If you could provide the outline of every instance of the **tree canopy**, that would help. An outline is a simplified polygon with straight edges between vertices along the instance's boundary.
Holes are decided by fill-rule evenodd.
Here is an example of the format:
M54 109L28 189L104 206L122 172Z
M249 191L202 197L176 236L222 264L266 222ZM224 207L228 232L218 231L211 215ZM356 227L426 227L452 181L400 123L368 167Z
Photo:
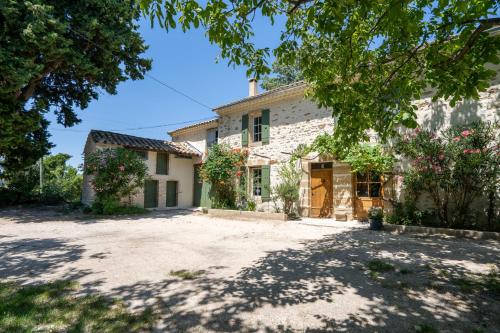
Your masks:
M293 83L302 80L303 76L297 64L283 64L279 62L275 61L272 65L271 69L273 75L265 75L262 79L261 87L266 90L271 90L279 87L285 85Z
M80 122L74 110L87 108L91 100L97 99L100 91L115 94L118 83L130 79L142 79L145 72L151 68L151 61L140 56L147 48L138 32L137 18L141 15L133 0L84 0L80 1L62 0L5 0L0 3L0 163L2 167L14 169L30 165L41 156L47 153L51 146L47 129L48 123L44 115L51 110L56 113L58 123L68 127Z
M488 33L488 29L500 25L499 9L500 3L496 0L384 0L362 1L340 0L213 0L206 1L186 0L140 0L142 10L155 22L170 30L178 25L184 30L201 27L206 30L209 41L220 46L222 57L227 58L230 64L248 66L248 76L259 76L269 73L268 62L271 53L283 64L297 64L310 86L309 96L321 106L331 108L338 125L334 134L349 145L364 140L366 130L372 128L384 139L393 134L396 126L416 127L416 115L412 101L421 97L427 88L432 88L435 98L449 98L452 105L463 98L478 98L478 93L488 87L495 73L484 64L499 62L500 38L498 34ZM272 25L277 17L286 17L279 46L272 50L268 47L258 48L254 43L253 19L257 15L268 18Z
M40 161L20 170L6 170L2 176L4 183L0 188L0 205L20 204L30 202L35 202L56 203L64 201L69 202L74 202L79 201L81 192L82 180L82 176L75 167L68 164L71 155L62 153L46 156L43 160L42 165L43 175L43 189L40 188Z

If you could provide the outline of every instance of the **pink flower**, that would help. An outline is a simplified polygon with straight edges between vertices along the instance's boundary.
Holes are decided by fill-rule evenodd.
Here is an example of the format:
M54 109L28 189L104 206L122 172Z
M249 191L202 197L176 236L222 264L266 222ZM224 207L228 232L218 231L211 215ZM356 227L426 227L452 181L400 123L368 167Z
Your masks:
M457 142L460 141L461 137L460 139L460 136L458 136L454 138L453 141Z
M481 153L481 150L479 149L473 149L475 150L470 150L471 153Z
M466 137L472 134L472 132L468 130L465 130L461 132L461 135L464 137Z

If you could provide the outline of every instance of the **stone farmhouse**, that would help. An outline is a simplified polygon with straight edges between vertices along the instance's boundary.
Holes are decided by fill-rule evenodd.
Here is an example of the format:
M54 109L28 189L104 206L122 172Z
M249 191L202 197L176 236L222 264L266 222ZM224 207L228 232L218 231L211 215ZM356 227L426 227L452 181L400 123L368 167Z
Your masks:
M162 209L167 208L210 207L209 186L200 181L199 168L211 145L218 143L226 144L233 148L246 148L250 151L246 168L247 193L257 204L257 210L270 211L274 210L269 189L279 182L278 172L280 164L289 160L293 151L300 144L309 144L322 132L332 132L335 122L330 110L318 107L314 102L304 98L305 82L299 82L261 93L257 91L257 81L249 80L249 96L215 108L216 119L169 131L172 141L154 140L101 131L90 131L85 148L85 154L101 147L122 146L142 152L147 161L152 179L146 183L143 191L133 198L133 203L146 207ZM365 217L370 206L383 206L383 197L396 195L401 184L384 182L379 175L364 175L352 173L349 165L333 160L324 159L312 152L297 165L303 170L300 186L299 212L302 216L319 217L332 217L342 220ZM481 94L478 101L465 101L452 108L443 100L431 102L432 91L428 91L425 97L414 103L418 107L418 121L421 127L438 131L456 123L465 123L480 119L486 121L498 121L500 117L500 76L497 75L491 86ZM86 176L83 194L83 202L89 204L94 197Z

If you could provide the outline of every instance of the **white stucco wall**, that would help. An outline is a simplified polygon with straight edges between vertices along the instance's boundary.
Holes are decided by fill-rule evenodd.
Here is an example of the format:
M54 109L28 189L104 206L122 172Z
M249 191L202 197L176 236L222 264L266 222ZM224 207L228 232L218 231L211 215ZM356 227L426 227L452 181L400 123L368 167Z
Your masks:
M195 163L201 163L204 156L206 156L207 151L206 147L207 131L206 129L198 129L200 130L195 130L180 135L172 136L172 141L177 142L185 142L191 145L201 153L203 157L194 157Z
M169 175L156 175L156 159L157 153L153 151L148 151L148 158L147 162L149 176L154 180L158 180L158 205L157 209L185 208L192 207L193 199L193 159L189 158L180 158L173 154L169 156ZM178 181L178 207L166 207L166 181ZM90 184L91 176L84 176L82 191L82 202L87 205L91 204L95 198L95 194ZM142 188L131 198L124 198L123 201L142 207L144 206L144 194ZM100 149L117 146L111 145L96 144L91 140L86 144L85 153L91 152Z
M148 165L149 175L153 180L158 180L158 205L157 209L185 208L192 207L193 201L193 160L189 158L180 158L170 153L169 160L169 166L168 175L160 175L156 174L156 161L157 153L149 150L147 165ZM166 207L166 181L178 181L178 207ZM140 207L144 207L144 194L142 189L132 198L132 203Z

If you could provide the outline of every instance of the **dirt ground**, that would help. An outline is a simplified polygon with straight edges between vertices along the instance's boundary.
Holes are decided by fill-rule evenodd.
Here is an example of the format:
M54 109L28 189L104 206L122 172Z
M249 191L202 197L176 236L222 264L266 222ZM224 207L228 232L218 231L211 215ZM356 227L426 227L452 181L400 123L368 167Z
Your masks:
M120 219L96 220L51 211L25 210L0 210L0 280L14 280L24 284L61 279L79 280L84 293L97 292L124 299L133 310L152 306L158 314L157 331L184 332L230 331L235 332L312 332L334 331L355 332L500 332L500 297L497 271L500 265L500 246L499 242L412 235L399 235L356 228L338 223L333 228L302 225L297 222L239 221L216 219L188 211L173 211ZM194 274L194 280L182 279L171 272L187 269Z

